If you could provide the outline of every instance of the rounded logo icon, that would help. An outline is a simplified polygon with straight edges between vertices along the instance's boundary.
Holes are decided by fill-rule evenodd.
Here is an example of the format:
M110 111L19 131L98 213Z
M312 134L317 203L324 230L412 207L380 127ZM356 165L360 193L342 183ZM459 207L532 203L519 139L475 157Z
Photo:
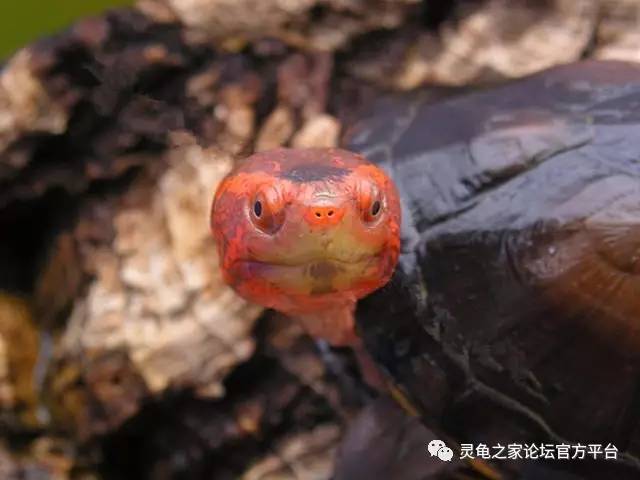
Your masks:
M446 447L445 443L441 440L435 439L429 442L428 446L428 450L432 457L433 456L437 456L439 450Z
M453 451L449 447L445 446L438 450L437 455L440 460L448 462L452 460L453 456Z

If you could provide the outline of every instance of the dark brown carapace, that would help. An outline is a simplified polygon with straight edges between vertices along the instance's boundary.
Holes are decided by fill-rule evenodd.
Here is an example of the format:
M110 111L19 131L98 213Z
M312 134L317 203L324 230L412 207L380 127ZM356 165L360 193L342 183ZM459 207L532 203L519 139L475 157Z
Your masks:
M312 333L341 344L350 344L348 337L354 333L331 331L338 329L353 329L352 314L356 301L387 283L396 265L400 248L400 206L397 192L392 181L382 170L359 155L339 149L278 149L253 155L245 160L222 181L215 195L211 217L211 228L217 242L224 279L241 295L251 301L296 317L314 318L313 324L304 324Z

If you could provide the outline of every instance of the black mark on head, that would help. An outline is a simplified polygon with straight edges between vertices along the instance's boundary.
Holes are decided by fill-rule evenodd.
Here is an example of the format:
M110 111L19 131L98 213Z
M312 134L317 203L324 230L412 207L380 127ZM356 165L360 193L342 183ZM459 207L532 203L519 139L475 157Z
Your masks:
M286 171L282 172L281 177L288 180L301 183L337 179L341 178L350 173L348 169L341 168L333 166L321 165L303 165L299 166L295 166Z

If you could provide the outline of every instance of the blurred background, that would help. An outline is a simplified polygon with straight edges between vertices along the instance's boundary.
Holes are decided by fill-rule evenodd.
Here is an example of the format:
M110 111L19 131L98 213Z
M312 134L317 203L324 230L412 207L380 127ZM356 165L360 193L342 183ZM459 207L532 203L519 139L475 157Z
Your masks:
M37 0L25 0L20 2L4 2L0 9L0 58L5 58L20 47L38 38L58 31L64 28L80 17L99 13L108 8L118 6L129 5L134 2L127 0L55 0L51 1Z
M349 352L335 351L329 361L295 324L238 299L221 281L213 242L208 231L208 214L214 189L236 160L254 151L281 146L336 146L361 109L384 94L415 89L472 88L489 85L585 58L640 60L640 1L630 0L144 0L23 0L0 5L0 238L0 479L330 479L336 450L347 426L371 400Z

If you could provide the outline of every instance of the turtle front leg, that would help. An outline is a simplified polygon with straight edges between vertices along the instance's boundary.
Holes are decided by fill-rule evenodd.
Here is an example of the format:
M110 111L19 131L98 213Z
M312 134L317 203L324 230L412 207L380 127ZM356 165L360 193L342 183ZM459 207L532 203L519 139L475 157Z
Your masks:
M358 337L359 343L353 347L354 352L356 356L361 373L365 382L371 387L377 391L383 393L388 391L388 383L384 374L375 362L371 356L366 350L362 342Z

